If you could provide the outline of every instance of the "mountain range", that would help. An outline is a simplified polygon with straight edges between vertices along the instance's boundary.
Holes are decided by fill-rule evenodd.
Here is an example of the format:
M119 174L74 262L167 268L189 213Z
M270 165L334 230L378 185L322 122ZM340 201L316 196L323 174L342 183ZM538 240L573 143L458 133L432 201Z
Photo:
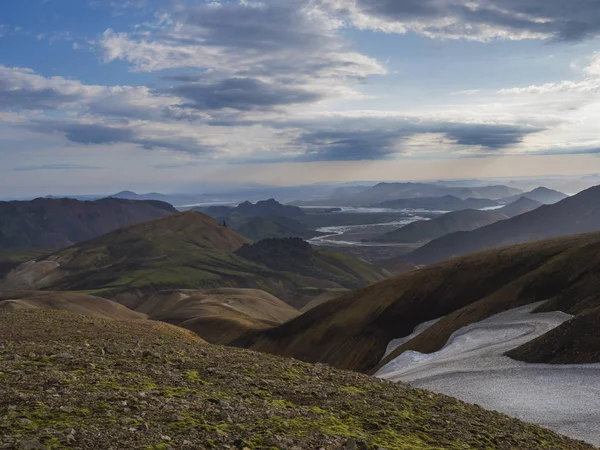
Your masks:
M545 300L539 311L562 311L576 316L576 320L587 325L580 336L571 325L555 331L562 339L530 343L528 348L516 351L523 359L544 362L574 362L597 363L600 355L596 328L592 328L593 318L598 316L598 284L600 269L600 232L560 238L499 249L453 259L371 285L319 305L293 320L272 329L250 332L234 341L234 345L311 362L325 363L340 368L368 372L375 370L407 350L429 353L440 350L455 331L498 313ZM442 319L422 333L399 346L382 361L383 356L390 341L411 335L416 326L436 319ZM594 339L581 339L591 334Z
M168 216L177 212L170 204L157 201L136 201L110 198L93 201L81 201L67 198L55 199L40 198L30 201L0 202L0 249L33 248L61 249L112 231L131 224L157 218Z
M401 209L422 209L432 211L454 211L470 209L480 209L500 206L498 202L488 199L469 198L463 199L451 195L447 195L442 197L431 197L405 198L382 202L375 206L382 208Z
M55 253L37 261L23 264L8 274L0 285L0 289L13 290L33 289L81 291L119 301L133 297L138 298L167 289L210 289L226 287L258 288L269 292L297 307L301 307L326 289L352 288L384 279L388 274L366 262L350 256L318 251L310 249L308 257L300 263L305 270L305 264L315 264L315 270L309 275L283 271L291 267L278 267L276 262L269 267L239 255L237 251L250 241L205 215L194 210L126 227ZM291 240L280 240L267 243L269 251L286 256L297 245ZM264 245L259 243L256 248L262 249Z
M410 243L427 242L448 234L460 231L469 231L525 213L542 206L542 203L522 197L512 203L502 208L491 210L484 210L468 209L451 212L430 220L417 221L374 239L375 242Z
M600 186L596 186L552 205L545 205L530 212L471 231L453 233L434 240L404 257L408 261L417 264L429 264L458 256L494 248L573 234L589 232L600 230Z
M565 199L569 196L561 192L543 187L539 187L531 191L515 195L510 197L504 198L499 200L500 203L509 204L514 202L523 197L544 204L553 204Z
M236 207L220 206L213 206L203 209L197 209L212 217L219 218L228 217L234 215L240 215L250 217L281 217L292 218L304 216L304 213L301 208L282 204L273 199L261 201L254 204L248 201L240 204Z

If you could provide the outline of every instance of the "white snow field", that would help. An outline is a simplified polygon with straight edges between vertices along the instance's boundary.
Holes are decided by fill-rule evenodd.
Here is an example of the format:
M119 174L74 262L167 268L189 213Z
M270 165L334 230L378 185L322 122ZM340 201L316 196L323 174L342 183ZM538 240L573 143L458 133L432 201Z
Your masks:
M528 422L539 424L562 434L600 446L600 364L582 365L562 365L530 364L512 360L503 354L546 333L572 317L561 312L531 314L543 302L502 313L480 322L467 326L453 334L444 348L434 354L423 354L411 351L405 352L381 369L375 376L388 380L408 382L413 386L452 396L463 401L501 412ZM415 329L414 336L433 324L427 323Z

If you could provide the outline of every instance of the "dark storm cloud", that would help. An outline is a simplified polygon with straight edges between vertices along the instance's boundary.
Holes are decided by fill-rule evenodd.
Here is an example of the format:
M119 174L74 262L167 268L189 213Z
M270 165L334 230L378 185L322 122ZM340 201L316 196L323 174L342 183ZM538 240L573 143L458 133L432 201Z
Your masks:
M526 136L543 130L536 128L524 128L516 126L496 125L459 125L444 132L448 138L454 140L457 144L471 146L480 146L492 150L497 150L505 148L509 146L521 143Z
M224 3L219 7L203 6L181 8L174 16L186 24L198 27L203 31L197 38L205 45L210 45L255 51L267 52L284 48L298 48L312 49L324 43L323 39L325 32L320 26L320 22L314 20L302 9L309 3L305 0L289 0L281 1L277 0L254 6L241 6L236 2ZM195 41L182 42L187 45Z
M303 89L286 87L281 85L268 84L254 78L229 78L213 84L197 83L187 83L169 89L167 93L188 99L190 103L182 106L187 106L202 110L216 110L228 108L246 111L257 109L269 109L276 106L315 102L322 97L318 94Z
M2 72L0 72L0 109L21 109L25 110L44 109L55 109L66 103L75 102L82 97L77 93L71 93L65 92L58 88L29 85L18 86L13 82L16 81L3 76Z
M71 142L85 144L113 144L121 142L132 142L134 135L132 130L126 128L109 126L100 124L87 124L65 121L43 120L33 121L28 127L34 131L45 133L52 133L56 132L61 133Z
M411 132L399 130L394 132L386 132L374 130L365 130L363 131L316 131L307 133L298 138L297 143L306 148L305 154L298 159L305 161L351 161L388 159L391 155L401 152L397 144Z
M58 133L62 134L71 142L82 144L134 144L148 150L163 148L195 155L212 153L218 150L212 146L203 144L192 138L179 136L172 136L159 138L145 135L143 131L139 131L126 126L113 126L101 124L84 124L71 121L37 120L26 126L33 131L47 134Z
M600 31L600 5L597 0L482 0L471 4L449 0L355 0L362 13L385 21L402 23L415 22L434 35L472 36L478 32L473 26L482 28L479 32L485 32L484 27L500 28L517 33L539 33L551 36L556 39L569 41L578 40L598 35ZM446 23L436 22L446 18Z
M356 119L336 123L335 128L324 130L317 129L321 124L304 125L309 130L299 136L294 143L307 150L299 159L305 161L341 161L386 160L405 151L404 140L409 137L425 133L436 133L443 134L456 144L483 149L482 155L486 155L488 151L499 151L521 142L527 135L542 131L542 129L515 125L494 125L439 123L411 123L403 120L395 127L391 126L388 118L377 121L367 120L363 123ZM310 127L315 128L311 132Z

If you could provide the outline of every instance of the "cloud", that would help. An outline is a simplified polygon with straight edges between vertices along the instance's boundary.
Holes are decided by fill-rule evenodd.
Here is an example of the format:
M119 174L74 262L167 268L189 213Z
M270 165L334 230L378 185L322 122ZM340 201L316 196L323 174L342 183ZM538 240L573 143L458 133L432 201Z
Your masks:
M509 95L522 94L553 94L558 93L587 94L600 92L600 53L594 53L589 59L588 65L581 70L585 78L580 81L565 80L547 83L542 85L531 85L526 87L508 88L498 91L499 94Z
M582 0L480 0L471 2L452 0L325 0L326 4L334 11L350 20L353 25L361 29L371 29L391 33L405 34L410 31L433 38L465 39L485 41L493 39L549 39L565 41L576 41L600 35L600 9L595 1Z
M195 135L191 129L187 135L181 127L142 122L119 125L115 125L98 122L88 122L69 120L59 120L42 119L32 121L27 127L35 132L51 134L56 133L63 134L66 139L74 143L91 145L106 144L134 144L148 150L165 149L196 155L208 154L218 152L215 147L202 141L201 136Z
M105 61L124 60L129 62L134 70L148 72L166 69L192 69L219 73L223 78L257 78L264 82L277 82L284 85L333 86L364 80L369 76L386 74L386 69L375 59L353 50L338 32L345 23L321 8L316 2L301 0L274 0L265 4L246 1L221 3L214 2L201 5L181 5L170 13L162 16L159 21L135 32L126 33L107 30L97 43Z
M53 164L16 167L11 170L16 171L23 171L27 172L34 171L62 171L85 170L96 170L103 169L103 167L88 165L73 164L67 163L60 164Z
M277 106L316 102L324 96L303 89L262 82L258 79L248 78L230 78L214 83L188 83L176 86L168 90L170 94L184 98L190 101L186 106L202 110L216 110L227 108L245 111L257 109L267 109Z
M27 110L44 109L55 109L80 101L85 97L93 93L95 87L85 86L78 81L58 77L46 78L36 74L29 69L19 68L12 68L0 65L0 109L10 110L15 109Z
M522 142L528 136L544 130L540 127L508 124L480 124L426 121L406 118L387 119L382 117L376 120L362 119L349 119L332 122L327 129L323 129L323 121L316 121L311 124L304 124L305 131L298 136L295 141L298 146L305 149L303 154L297 158L302 161L341 161L384 160L412 152L414 141L421 137L439 136L432 149L419 148L419 152L441 154L449 148L456 150L464 150L469 146L471 154L492 155L498 151L510 148Z
M32 124L27 126L34 131L45 133L54 133L56 132L63 133L68 140L75 143L88 144L112 144L124 142L132 142L134 138L134 134L132 130L124 127L111 126L95 123L78 123L73 121L39 120L34 120Z
M469 125L459 124L448 127L441 127L440 130L444 132L448 138L455 141L456 144L468 146L481 147L491 150L499 150L522 143L525 137L528 135L542 131L544 130L539 128L511 125L495 125L483 124Z

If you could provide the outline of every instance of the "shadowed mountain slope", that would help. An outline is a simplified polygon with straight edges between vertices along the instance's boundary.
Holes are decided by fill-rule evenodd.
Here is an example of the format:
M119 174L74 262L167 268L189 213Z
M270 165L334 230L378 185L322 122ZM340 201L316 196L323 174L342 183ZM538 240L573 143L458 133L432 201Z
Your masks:
M168 216L177 212L171 205L157 201L138 201L110 198L93 201L82 201L65 198L57 199L40 198L30 201L0 202L0 248L47 248L58 249L67 247L75 243L87 240L131 224L157 218Z
M465 326L504 311L536 302L550 299L546 306L551 310L559 310L573 314L581 314L598 306L596 295L600 287L600 233L575 236L505 248L454 259L371 285L328 302L279 327L256 333L249 333L232 344L258 350L293 357L311 362L324 362L337 367L361 371L370 371L378 366L388 344L392 340L410 335L416 326L434 319L443 318L432 327L395 350L384 362L391 360L406 350L430 353L441 349L453 332Z
M555 364L590 364L600 362L600 306L598 306L581 314L546 334L508 353L507 356L517 360L532 363ZM594 304L600 305L600 300L595 298Z
M260 217L254 217L238 216L234 215L224 220L228 227L232 228L241 235L255 241L274 238L285 238L298 237L304 239L310 239L325 234L311 230L298 221L291 218L278 216Z
M288 272L308 277L331 280L347 288L356 288L366 280L370 282L380 281L385 276L381 273L373 270L374 266L363 260L347 255L314 250L310 244L298 238L290 238L286 239L266 239L253 244L246 244L236 251L236 254L248 260L264 265L273 270Z
M190 290L176 290L159 292L147 298L133 300L125 305L132 309L147 314L150 319L162 321L191 330L207 341L216 344L225 344L249 330L269 328L283 323L301 314L297 310L275 297L263 291L250 289L221 288L206 291Z
M72 290L85 291L127 304L130 298L141 298L166 289L209 289L225 287L257 288L268 292L300 308L318 294L313 289L354 287L383 279L386 273L356 258L313 251L314 260L319 269L311 276L282 271L276 260L269 263L271 268L238 255L234 252L249 241L233 231L220 225L211 218L197 212L186 212L124 228L53 254L36 262L25 263L8 274L0 285L0 289ZM322 261L333 259L338 263L323 268Z
M516 201L520 198L525 198L536 201L543 204L553 204L568 198L568 195L561 192L543 187L539 187L531 191L498 200L500 201L498 202L507 204L512 203Z
M52 250L46 249L41 249L30 248L26 249L8 249L0 250L0 280L11 271L23 263L29 261L46 256L52 252Z
M366 205L400 199L414 199L419 198L453 196L462 199L498 199L520 194L521 190L504 186L464 187L454 187L436 183L380 183L372 187L361 189L357 188L350 190L344 189L336 191L329 199L318 204L344 206L353 206Z
M520 198L515 202L502 208L495 210L480 210L468 209L449 213L433 219L414 222L394 231L385 234L373 240L377 242L412 243L429 241L448 234L460 231L469 231L501 221L532 210L541 206L542 204L526 198Z
M227 217L235 214L250 217L264 217L275 216L292 218L304 216L304 212L301 208L294 206L284 205L273 199L260 201L255 204L247 201L238 205L237 207L217 206L213 206L205 209L201 212L205 212L212 217Z
M151 321L121 321L101 320L63 313L20 311L0 314L2 380L0 391L0 446L8 448L62 448L72 428L70 447L91 450L107 449L107 443L118 449L213 448L288 448L336 450L341 449L450 449L593 450L593 446L572 440L545 429L444 396L358 374L247 351L206 344L187 330Z
M383 202L377 205L378 207L396 209L423 209L433 211L457 211L471 209L478 209L499 206L497 202L492 200L486 199L471 198L463 199L454 196L449 195L441 197L427 197L411 199L399 199Z
M530 212L468 232L459 232L444 236L431 242L402 258L416 264L429 264L453 257L493 248L580 233L590 232L600 230L600 186L596 186L553 205L545 205Z

